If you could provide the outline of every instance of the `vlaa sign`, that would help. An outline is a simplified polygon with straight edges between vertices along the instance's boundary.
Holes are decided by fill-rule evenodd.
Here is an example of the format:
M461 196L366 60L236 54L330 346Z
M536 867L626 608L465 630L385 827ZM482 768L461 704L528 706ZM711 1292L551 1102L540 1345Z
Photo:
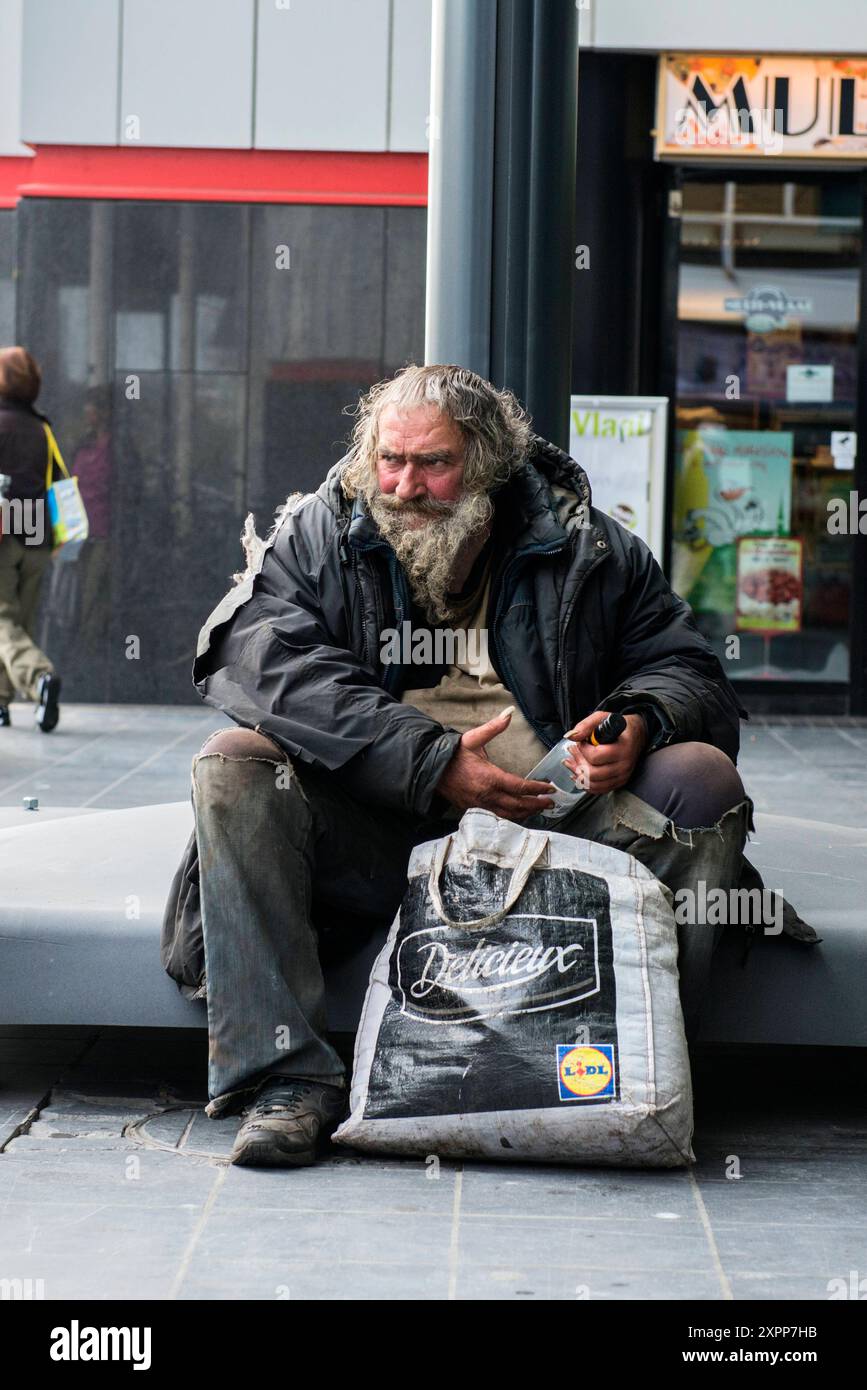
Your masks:
M752 57L715 55L661 54L658 71L656 138L656 155L663 158L755 157L766 156L816 160L855 159L867 162L867 58L812 58L781 56Z

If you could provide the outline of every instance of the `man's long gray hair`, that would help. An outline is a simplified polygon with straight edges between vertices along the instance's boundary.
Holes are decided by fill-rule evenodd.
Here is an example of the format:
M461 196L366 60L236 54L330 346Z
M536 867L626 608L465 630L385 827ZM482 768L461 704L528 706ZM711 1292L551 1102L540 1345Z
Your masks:
M498 389L470 370L456 365L407 365L394 376L373 386L351 412L356 418L348 460L341 477L343 490L350 499L359 494L368 497L376 490L376 464L379 439L379 419L384 408L394 406L401 410L433 406L460 427L466 441L464 485L468 491L490 492L502 485L525 458L531 435L530 421L512 392Z

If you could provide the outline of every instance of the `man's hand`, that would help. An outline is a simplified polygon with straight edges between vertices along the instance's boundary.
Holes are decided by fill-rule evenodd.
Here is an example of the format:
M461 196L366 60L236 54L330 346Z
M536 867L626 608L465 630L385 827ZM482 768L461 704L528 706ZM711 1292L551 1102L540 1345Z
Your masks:
M507 819L519 821L555 805L549 793L550 783L526 780L501 770L490 761L485 746L508 727L512 710L508 709L494 719L464 734L451 760L437 785L437 791L461 813L471 807L481 807Z
M564 765L575 775L577 784L592 794L604 794L624 786L631 778L636 765L648 741L647 726L640 714L625 714L627 728L613 744L595 746L589 743L590 733L607 717L608 711L596 711L577 724L565 737L575 742L575 752L564 759Z

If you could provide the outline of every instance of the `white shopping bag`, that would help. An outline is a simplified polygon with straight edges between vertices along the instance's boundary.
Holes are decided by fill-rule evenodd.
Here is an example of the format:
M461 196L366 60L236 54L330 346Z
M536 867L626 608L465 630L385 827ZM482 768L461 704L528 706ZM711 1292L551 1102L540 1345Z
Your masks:
M464 815L456 834L415 847L409 862L407 893L373 969L357 1039L349 1116L333 1137L336 1142L374 1151L494 1159L673 1167L692 1163L692 1099L690 1071L678 990L676 923L662 886L647 868L623 851L551 831L533 831L475 808Z

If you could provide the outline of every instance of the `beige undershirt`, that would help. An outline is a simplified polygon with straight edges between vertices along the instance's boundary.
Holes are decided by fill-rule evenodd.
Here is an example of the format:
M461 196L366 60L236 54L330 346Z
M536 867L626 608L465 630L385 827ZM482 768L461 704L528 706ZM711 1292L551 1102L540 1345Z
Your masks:
M523 777L549 752L518 708L513 696L500 681L488 655L485 623L490 585L489 573L476 611L466 623L466 656L458 649L457 660L434 688L405 690L401 701L413 706L438 722L463 734L495 717L510 705L515 705L507 730L486 745L487 756L501 770Z

